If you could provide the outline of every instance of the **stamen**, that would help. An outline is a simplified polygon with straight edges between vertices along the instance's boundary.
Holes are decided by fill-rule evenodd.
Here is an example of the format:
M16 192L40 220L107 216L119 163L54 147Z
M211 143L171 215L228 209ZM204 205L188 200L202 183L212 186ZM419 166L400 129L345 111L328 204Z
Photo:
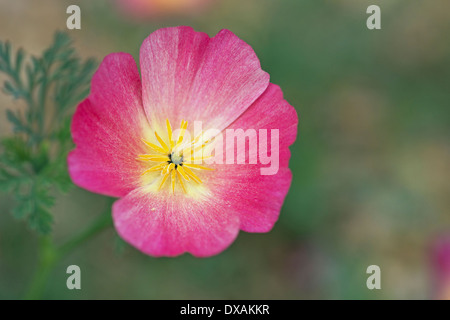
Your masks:
M158 190L160 190L164 184L168 177L170 173L168 171L163 177L159 186Z
M153 166L150 168L144 171L141 175L144 175L150 172L162 170L166 164L164 163L163 163Z
M191 180L190 179L189 177L185 172L183 168L183 166L179 166L177 169L177 172L187 181Z
M202 183L201 179L192 172L189 168L185 167L184 166L184 170L187 175L193 179L193 180L199 184Z
M171 177L172 193L176 192L175 191L175 184L176 174L176 170L172 170L171 173Z
M163 171L163 174L168 173L175 167L175 164L173 163L169 163L171 164L167 165Z
M195 169L198 169L209 170L213 171L215 169L207 167L201 165L195 164L189 164L185 163L184 166L187 167Z
M161 146L162 146L166 153L167 153L171 150L169 148L157 133L155 130L155 135Z
M169 142L171 150L172 149L174 148L174 143L172 137L172 130L171 125L168 119L166 119L166 124L168 132Z
M156 152L160 153L167 154L167 151L164 149L158 146L143 139L141 139L146 145Z
M182 176L180 172L180 171L177 170L178 181L179 181L181 186L184 193L187 193L183 182Z
M200 141L204 134L198 135L192 142L184 141L184 135L188 126L188 122L184 120L181 121L180 132L175 142L173 138L172 128L169 120L166 118L166 124L169 142L168 145L155 130L155 136L160 145L155 144L144 139L141 139L144 144L157 154L144 154L138 155L137 160L148 162L161 162L152 166L144 171L141 176L151 172L160 172L162 176L158 189L159 191L163 186L170 175L172 194L175 194L176 182L178 181L183 193L187 193L186 185L184 181L194 181L198 184L202 184L202 180L190 169L199 170L215 170L199 164L192 164L191 162L207 159L214 156L205 156L198 154L194 157L195 153L203 148L215 138L212 138L206 141Z
M180 131L180 132L175 148L176 148L180 145L183 140L184 134L187 128L188 122L183 120L182 121Z
M150 161L169 161L169 157L168 156L156 155L139 155L139 158L138 156L137 160Z

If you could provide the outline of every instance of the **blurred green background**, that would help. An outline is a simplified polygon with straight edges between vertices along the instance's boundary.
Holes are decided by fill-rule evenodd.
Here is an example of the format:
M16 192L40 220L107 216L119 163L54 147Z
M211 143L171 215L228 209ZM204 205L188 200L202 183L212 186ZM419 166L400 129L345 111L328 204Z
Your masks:
M292 149L291 167L294 179L278 222L269 234L248 234L242 232L229 249L215 257L200 259L187 255L176 258L154 258L143 255L131 247L120 245L114 230L110 228L60 262L53 271L43 297L49 299L198 299L396 299L433 298L433 292L430 248L435 238L450 231L450 40L450 2L446 0L327 0L216 0L197 14L155 17L143 22L136 22L122 14L111 1L0 0L0 40L8 40L34 54L40 54L50 43L55 30L66 30L67 5L79 4L82 14L82 29L68 31L81 55L101 59L110 52L131 52L136 58L142 41L149 33L163 26L189 25L212 36L223 28L230 29L253 47L272 82L281 86L288 101L297 109L299 116L299 135ZM0 299L20 298L30 280L37 262L37 236L10 215L11 197L3 193L0 198ZM57 243L65 241L105 210L107 202L105 198L74 187L69 194L58 197L53 212L55 217L54 236ZM82 290L69 291L66 287L66 267L72 264L80 265L82 273ZM382 12L382 30L369 31L366 27L366 8L372 4L380 5ZM0 137L11 135L11 129L4 112L18 103L0 93ZM366 286L366 268L373 263L381 267L382 289L370 291Z

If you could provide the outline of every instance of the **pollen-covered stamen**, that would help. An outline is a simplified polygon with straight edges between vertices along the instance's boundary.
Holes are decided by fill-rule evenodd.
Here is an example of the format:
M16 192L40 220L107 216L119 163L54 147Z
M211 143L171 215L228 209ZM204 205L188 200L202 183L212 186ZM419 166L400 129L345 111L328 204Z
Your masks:
M184 181L192 181L198 184L202 184L202 180L190 169L199 170L215 170L198 164L193 164L192 162L202 161L210 157L203 156L203 148L213 140L201 141L202 135L198 136L191 141L184 141L184 135L188 125L187 121L182 120L178 137L174 140L170 121L166 118L167 136L169 141L165 142L155 130L155 135L158 145L142 139L143 143L150 149L151 153L138 155L137 160L149 162L160 162L143 171L142 176L152 172L160 172L162 177L159 185L158 190L162 189L165 183L170 177L172 193L175 193L176 182L178 181L182 191L186 194L187 190ZM200 156L195 154L201 152Z

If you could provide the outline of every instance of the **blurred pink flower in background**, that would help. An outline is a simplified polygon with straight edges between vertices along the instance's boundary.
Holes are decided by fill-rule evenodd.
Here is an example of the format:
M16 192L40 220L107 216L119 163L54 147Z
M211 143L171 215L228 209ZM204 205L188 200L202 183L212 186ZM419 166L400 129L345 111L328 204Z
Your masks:
M450 300L450 236L441 236L434 244L432 250L432 266L433 270L434 292L434 298L442 300Z
M155 256L175 256L188 251L196 256L209 256L221 252L233 242L240 230L251 232L269 232L277 220L292 179L288 164L290 156L289 147L296 139L298 118L295 109L286 102L279 87L269 83L269 75L261 69L259 60L251 47L228 30L222 30L214 38L188 27L174 27L157 30L144 40L140 52L141 80L133 56L125 53L114 53L106 56L92 80L91 93L78 107L74 116L71 129L76 149L70 153L68 160L70 175L75 184L93 192L120 198L113 206L113 220L118 233L128 242L143 252ZM279 170L273 175L262 175L260 169L268 166L260 164L219 164L197 165L188 160L198 157L202 160L204 144L195 137L191 140L182 136L187 132L193 132L194 121L201 121L204 129L214 128L220 132L226 129L279 130ZM175 134L172 130L172 124L180 126L180 134ZM249 144L245 144L245 154L249 157ZM272 139L266 139L269 151Z
M145 19L145 18L183 14L193 14L204 9L208 5L212 2L218 0L115 0L118 2L118 6L126 13L136 18Z

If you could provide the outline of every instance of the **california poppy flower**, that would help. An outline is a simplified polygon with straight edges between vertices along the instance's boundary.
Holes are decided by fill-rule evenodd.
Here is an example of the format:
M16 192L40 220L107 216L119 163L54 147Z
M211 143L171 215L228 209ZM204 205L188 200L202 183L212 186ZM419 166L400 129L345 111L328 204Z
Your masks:
M296 138L298 118L295 109L286 102L279 87L269 83L269 75L261 69L259 60L251 47L228 30L222 30L213 38L189 27L174 27L156 30L144 40L140 50L141 77L133 57L126 53L113 53L106 56L93 77L90 95L79 105L74 115L71 129L76 148L69 154L68 161L70 175L75 184L93 192L120 198L113 206L113 218L116 229L123 239L143 252L153 256L174 256L187 252L197 256L210 256L221 252L233 242L240 230L251 232L269 232L277 220L292 179L288 164L290 156L289 147ZM249 133L243 144L233 144L237 136L228 137L220 144L214 143L222 133ZM198 123L202 125L201 134L187 134L194 132ZM218 161L219 154L226 155L226 160ZM206 138L204 132L215 132ZM230 162L229 154L236 156ZM210 145L209 155L205 155Z
M450 237L447 235L440 235L437 239L433 241L431 253L431 266L433 285L433 289L434 293L433 298L440 300L450 300Z

